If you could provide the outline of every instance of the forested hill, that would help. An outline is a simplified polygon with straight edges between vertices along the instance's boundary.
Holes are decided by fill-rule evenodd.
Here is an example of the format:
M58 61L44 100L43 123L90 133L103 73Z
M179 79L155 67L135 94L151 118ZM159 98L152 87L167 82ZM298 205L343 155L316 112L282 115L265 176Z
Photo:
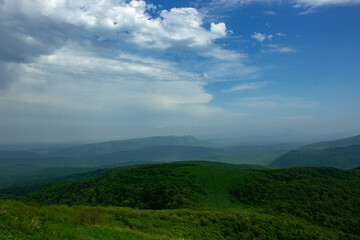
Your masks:
M318 150L333 148L338 148L347 147L351 146L360 145L360 135L356 136L355 136L347 138L329 141L324 141L306 145L298 149L299 151Z
M99 177L62 184L36 191L20 199L26 201L34 201L43 205L53 204L75 206L112 206L131 207L137 209L189 209L175 211L182 211L181 216L169 211L155 219L147 219L153 212L137 213L133 220L113 210L106 210L102 207L95 211L106 211L106 222L115 219L131 226L149 226L142 221L158 222L151 228L140 228L142 232L146 232L150 229L159 229L159 219L169 219L180 228L179 221L196 226L200 235L194 235L190 229L186 230L189 239L204 239L207 233L211 234L211 239L222 238L229 239L240 238L249 239L256 238L256 234L261 234L262 238L279 239L315 239L320 236L324 239L360 239L360 226L358 221L360 217L360 170L342 170L334 168L302 168L263 170L259 169L239 169L218 163L216 167L209 167L209 162L204 162L200 165L195 163L171 163L139 166L108 173ZM213 218L212 214L220 210L228 215L221 220ZM83 214L93 214L85 209ZM176 232L176 236L187 236ZM228 230L218 231L227 226ZM60 214L61 210L57 210L55 214ZM252 228L245 223L252 223ZM250 235L243 235L247 231ZM63 221L58 219L57 223Z
M348 138L332 141L321 142L308 145L301 147L297 149L284 154L274 159L271 165L283 168L287 168L301 166L310 166L319 167L323 166L340 168L345 169L351 169L360 166L360 136L356 136L354 137Z
M57 186L30 194L26 198L30 200L45 204L87 205L95 206L100 205L124 206L145 209L206 208L215 208L219 209L249 206L262 208L272 214L283 213L302 218L314 224L342 229L343 231L360 233L360 228L354 219L360 219L360 172L353 170L346 171L333 168L301 168L270 170L247 170L209 167L186 163L170 163L172 164L147 165L111 173L100 177Z

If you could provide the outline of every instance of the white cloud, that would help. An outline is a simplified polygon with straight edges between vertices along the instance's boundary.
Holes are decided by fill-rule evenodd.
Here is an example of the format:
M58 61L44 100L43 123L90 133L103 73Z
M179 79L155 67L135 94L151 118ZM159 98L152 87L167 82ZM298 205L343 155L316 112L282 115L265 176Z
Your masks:
M70 129L82 129L87 132L97 129L95 139L102 133L101 127L107 128L112 135L115 128L130 132L140 126L163 126L166 130L170 125L180 128L186 124L192 130L196 125L205 129L204 120L212 119L219 127L226 121L232 121L234 126L238 124L238 119L220 107L215 107L209 104L214 97L204 88L209 81L232 81L256 77L258 67L245 65L242 60L247 56L239 51L225 49L214 40L226 37L230 32L224 23L218 22L203 24L203 15L193 8L175 8L154 13L155 6L141 1L103 0L0 0L0 100L1 130L12 131L21 139L23 130L29 126L36 133L36 127L46 135L48 130L53 131L52 137L62 133L65 139L78 136ZM67 129L68 136L64 135L62 129Z
M234 8L239 6L257 3L264 3L268 4L275 3L279 3L290 4L295 7L310 8L314 8L323 6L334 5L351 5L360 4L360 0L213 0L209 3L208 1L203 1L204 5L206 4L208 11L213 11L215 12L219 10L228 11ZM268 11L264 14L274 15L275 11Z
M299 7L303 6L308 7L316 7L328 5L347 5L360 4L360 0L295 0L296 6Z
M255 33L251 36L254 40L255 39L260 42L262 42L267 39L271 40L273 36L274 35L268 35L260 33L254 32Z
M19 73L19 78L9 86L8 90L1 95L0 99L4 101L13 101L31 104L40 104L64 108L70 108L94 110L110 110L114 108L123 109L131 106L138 109L169 110L184 109L184 105L188 107L207 104L213 97L204 91L203 87L205 83L201 81L201 76L180 70L168 62L148 58L143 59L127 54L121 54L117 59L109 59L96 56L86 51L78 51L79 47L67 46L50 55L40 57L36 62L27 64L18 64L16 69Z
M229 61L239 60L246 57L246 55L230 50L220 48L220 47L215 46L210 49L207 49L203 51L199 52L200 55L209 57L213 57L219 60L231 60ZM240 68L240 63L239 66Z
M237 85L228 90L225 91L229 92L238 92L248 90L253 90L262 88L267 84L263 82L253 82L255 83L251 83L241 84Z
M226 25L224 23L214 24L216 23L211 23L211 32L218 34L220 36L225 36L227 35L226 30Z
M261 49L261 51L267 53L265 52L274 53L291 53L296 52L296 50L292 48L288 47L284 47L280 45L276 44L268 44L265 49Z
M124 1L105 0L101 1L91 0L87 1L83 0L74 1L66 0L35 0L30 2L23 0L5 1L2 7L3 12L7 12L7 14L23 14L34 19L36 15L45 16L56 21L61 24L64 23L84 28L89 31L107 38L117 39L122 38L146 48L154 48L165 49L175 45L180 41L185 43L189 47L209 45L214 40L226 36L226 27L224 23L212 23L210 32L202 26L202 17L195 8L174 8L169 11L165 10L161 11L160 16L155 18L151 17L147 12L148 7L145 1L132 1L128 3Z
M277 13L275 11L269 10L270 11L265 11L265 14L275 16L273 15L277 15Z
M280 108L296 108L294 109L303 108L311 108L317 105L316 104L316 103L308 101L304 99L295 97L290 97L270 96L267 96L263 97L257 97L243 98L238 101L238 104L242 106L254 108L265 108L269 109Z

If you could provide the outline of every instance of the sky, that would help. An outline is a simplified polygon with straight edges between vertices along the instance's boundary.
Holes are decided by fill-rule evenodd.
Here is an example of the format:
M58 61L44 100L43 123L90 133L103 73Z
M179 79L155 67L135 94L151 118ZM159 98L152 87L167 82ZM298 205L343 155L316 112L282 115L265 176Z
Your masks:
M235 138L252 141L267 139L276 141L337 134L354 135L360 132L360 0L167 0L147 1L95 0L0 0L0 143L46 143L108 140L152 136L189 134L205 138Z

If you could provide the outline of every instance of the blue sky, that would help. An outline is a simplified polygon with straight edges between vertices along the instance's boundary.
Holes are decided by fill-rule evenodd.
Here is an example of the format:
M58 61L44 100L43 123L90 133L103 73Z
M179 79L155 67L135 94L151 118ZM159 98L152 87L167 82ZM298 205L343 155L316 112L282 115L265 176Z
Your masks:
M1 143L34 142L95 141L159 135L177 135L190 134L206 138L241 138L256 141L263 139L282 141L319 137L332 134L349 135L360 133L360 0L294 0L288 1L266 0L168 1L77 0L0 0L0 119Z

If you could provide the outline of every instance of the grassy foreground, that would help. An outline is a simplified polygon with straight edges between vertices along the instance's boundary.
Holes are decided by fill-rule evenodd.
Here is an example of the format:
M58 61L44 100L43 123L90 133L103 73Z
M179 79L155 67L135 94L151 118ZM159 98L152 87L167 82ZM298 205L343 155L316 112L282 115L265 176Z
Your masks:
M112 207L93 207L75 206L71 207L63 205L43 206L23 203L11 200L0 200L0 239L131 239L263 239L360 239L357 235L345 234L340 231L312 225L307 222L288 215L273 216L254 209L242 210L238 209L216 210L191 210L187 209L171 210L135 210L130 208Z

